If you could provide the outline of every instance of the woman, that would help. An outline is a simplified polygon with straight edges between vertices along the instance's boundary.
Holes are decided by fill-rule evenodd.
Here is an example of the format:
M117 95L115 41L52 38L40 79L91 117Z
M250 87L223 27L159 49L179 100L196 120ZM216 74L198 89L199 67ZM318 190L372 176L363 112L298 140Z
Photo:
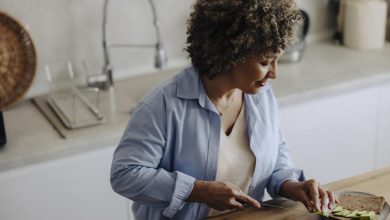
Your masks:
M111 175L111 183L114 190L120 194L134 201L133 210L136 219L199 219L220 214L227 210L240 209L247 205L259 208L266 188L271 196L282 196L302 202L309 211L323 210L332 206L335 201L333 193L325 189L316 180L305 180L302 170L296 169L292 164L289 152L280 132L277 104L268 80L276 78L277 61L283 50L292 43L296 26L302 21L302 17L292 0L196 0L188 25L187 50L193 64L181 72L173 78L154 89L142 99L131 117L122 139L114 154Z

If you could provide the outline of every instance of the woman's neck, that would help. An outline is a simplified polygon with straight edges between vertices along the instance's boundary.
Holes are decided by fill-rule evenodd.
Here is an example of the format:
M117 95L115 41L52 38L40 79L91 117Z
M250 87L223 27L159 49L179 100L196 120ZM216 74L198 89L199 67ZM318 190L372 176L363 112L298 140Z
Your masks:
M203 85L207 94L209 98L217 107L230 105L228 104L232 102L233 102L234 99L242 96L242 91L234 86L234 84L231 79L230 79L228 74L224 75L221 75L217 77L212 80L209 79L207 75L201 75L202 79Z
M223 99L231 97L234 93L235 89L228 77L227 75L222 75L217 77L212 80L210 80L208 76L205 74L201 76L203 84L203 85L208 96L212 99Z

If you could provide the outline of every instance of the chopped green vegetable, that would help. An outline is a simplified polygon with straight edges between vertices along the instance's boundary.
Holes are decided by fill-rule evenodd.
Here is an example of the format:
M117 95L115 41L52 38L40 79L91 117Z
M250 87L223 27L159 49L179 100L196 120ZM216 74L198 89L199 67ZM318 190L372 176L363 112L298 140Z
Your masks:
M338 206L332 210L332 214L333 213L339 212L344 210L345 209L341 206Z
M338 216L344 217L345 215L345 213L343 209L342 211L341 211L334 213L337 217Z
M343 210L335 213L333 213L337 216L348 217L346 216L352 213L348 210L344 209Z
M360 217L361 220L367 220L365 219L370 220L371 220L375 219L376 213L372 211L369 212L365 214L362 214Z
M368 214L368 211L358 211L356 214L359 216L363 215Z
M369 211L365 211L355 210L352 212L340 206L337 206L336 208L332 210L332 213L337 216L350 218L353 220L374 220L376 215L376 213L372 211L368 212Z
M360 211L356 210L351 213L345 216L346 217L353 217L351 218L355 217L359 217L360 216L356 214Z

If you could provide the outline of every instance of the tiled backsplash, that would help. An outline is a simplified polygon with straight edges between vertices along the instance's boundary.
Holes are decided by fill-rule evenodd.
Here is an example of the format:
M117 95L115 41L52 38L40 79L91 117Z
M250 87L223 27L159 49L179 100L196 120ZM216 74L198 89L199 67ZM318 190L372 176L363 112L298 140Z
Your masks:
M48 87L43 70L43 66L57 61L66 60L78 61L85 60L91 72L96 74L101 72L103 59L102 44L102 10L103 0L0 0L0 9L16 18L27 27L36 45L38 56L38 63L37 74L33 84L26 97L31 97L48 92ZM149 43L155 40L151 11L146 0L111 0L109 15L111 41L133 43ZM184 51L185 41L186 23L193 0L155 0L160 20L162 37L168 56L168 66L172 67L184 64L187 56ZM132 49L112 49L112 56L116 79L154 71L153 62L154 50L130 48ZM311 27L308 38L309 42L331 37L332 30L335 25L335 19L329 6L329 0L297 0L300 7L308 12L311 20Z

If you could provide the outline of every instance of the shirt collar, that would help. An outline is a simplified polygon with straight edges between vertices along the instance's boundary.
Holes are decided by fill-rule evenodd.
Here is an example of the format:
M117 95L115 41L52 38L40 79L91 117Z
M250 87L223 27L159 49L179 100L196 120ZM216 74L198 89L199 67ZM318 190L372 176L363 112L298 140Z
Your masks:
M199 86L202 85L200 81L200 77L197 70L192 66L188 66L190 67L186 67L180 75L177 81L177 95L179 98L188 99L198 99L199 97Z
M198 72L195 67L191 66L189 66L183 70L183 72L179 77L177 81L177 97L185 99L198 99L199 104L204 108L216 112L218 111L216 109L208 97L203 86L203 85L200 74Z

